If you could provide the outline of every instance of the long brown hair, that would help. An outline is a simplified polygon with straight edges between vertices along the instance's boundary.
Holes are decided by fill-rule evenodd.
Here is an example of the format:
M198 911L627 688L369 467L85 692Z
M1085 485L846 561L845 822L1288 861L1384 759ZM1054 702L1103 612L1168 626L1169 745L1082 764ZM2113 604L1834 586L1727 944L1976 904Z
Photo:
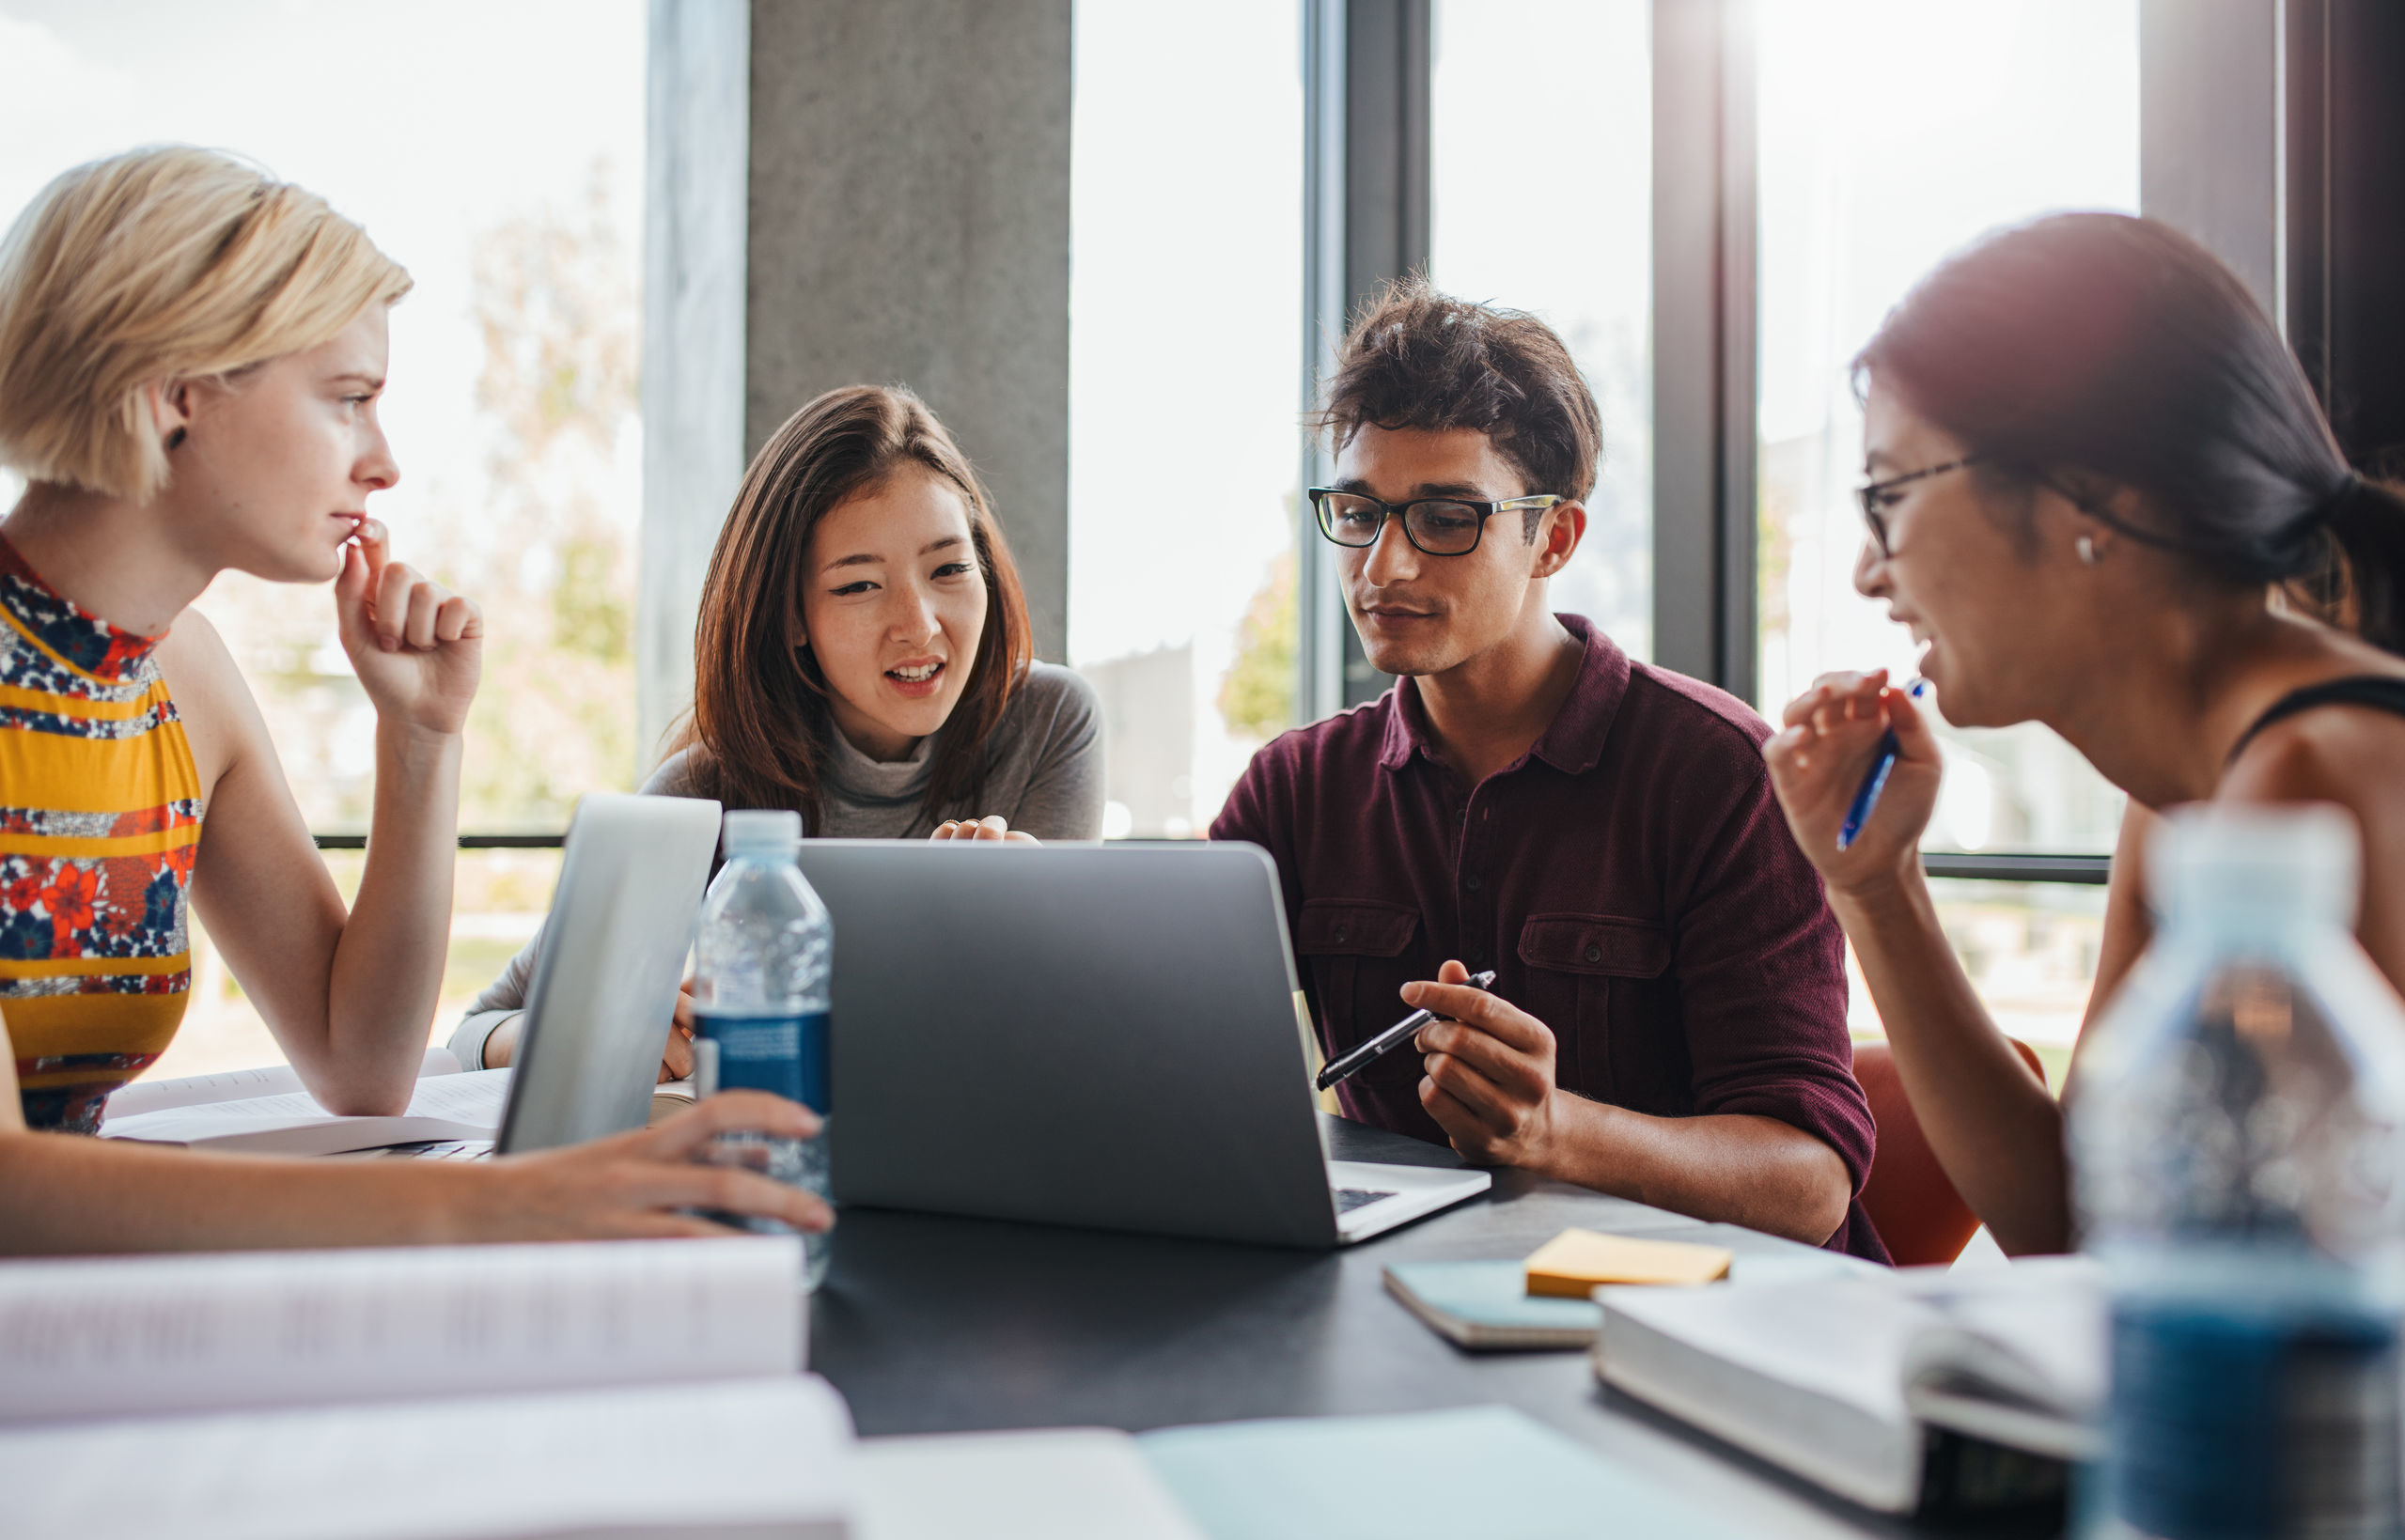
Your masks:
M1031 628L1016 567L975 472L947 431L913 392L903 387L854 386L826 392L783 423L752 460L713 551L703 587L695 633L694 707L676 744L689 748L697 787L733 808L796 808L814 835L823 827L825 758L833 723L829 686L813 653L800 646L807 547L814 527L827 513L906 467L921 467L954 484L967 503L972 541L988 597L988 613L968 682L937 743L923 809L930 823L947 816L980 814L986 746L1032 660Z

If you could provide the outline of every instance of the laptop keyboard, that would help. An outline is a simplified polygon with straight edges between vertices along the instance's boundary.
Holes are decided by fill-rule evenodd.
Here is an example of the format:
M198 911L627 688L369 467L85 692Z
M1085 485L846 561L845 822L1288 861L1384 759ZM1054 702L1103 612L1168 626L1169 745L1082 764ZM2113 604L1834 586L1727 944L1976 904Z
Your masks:
M1347 1188L1337 1188L1335 1191L1338 1215L1342 1215L1396 1194L1393 1190L1374 1190Z

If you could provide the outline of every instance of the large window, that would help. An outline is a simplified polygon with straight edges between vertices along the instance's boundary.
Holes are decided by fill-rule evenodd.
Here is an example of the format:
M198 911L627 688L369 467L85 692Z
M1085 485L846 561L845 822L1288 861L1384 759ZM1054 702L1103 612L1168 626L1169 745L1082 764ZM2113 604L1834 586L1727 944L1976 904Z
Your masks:
M1905 679L1915 666L1910 638L1851 587L1864 528L1851 490L1861 480L1861 421L1847 365L1915 277L1982 232L2054 210L2136 210L2138 197L2138 0L2021 0L2010 6L1931 6L1916 0L1812 0L1759 7L1759 589L1761 707L1772 713L1825 670L1886 666ZM1944 729L1948 776L1928 843L1933 850L2109 850L2117 829L2121 797L2047 729L2027 725L1999 732Z
M1590 616L1636 658L1651 656L1651 65L1648 0L1435 0L1430 86L1430 278L1449 294L1537 313L1565 337L1603 416L1604 456L1583 549L1551 587L1554 608Z
M1108 724L1106 834L1189 836L1204 831L1255 748L1294 722L1298 636L1293 538L1297 525L1303 258L1301 20L1296 0L1233 0L1205 8L1163 7L1148 0L1082 0L1076 8L1072 165L1070 640L1071 659L1101 694Z
M1851 586L1864 529L1851 489L1861 481L1862 424L1847 365L1913 280L1951 252L1988 230L2054 210L2138 208L2137 0L2020 0L2012 6L1931 6L1913 0L1802 0L1757 8L1759 245L1758 569L1760 706L1772 714L1824 670L1888 666L1900 680L1915 667L1910 637ZM2056 1085L2085 1005L2101 932L2101 888L1957 880L1934 886L1947 935L1999 1023L2047 1057ZM2027 724L2001 731L1940 727L1947 760L1944 788L1925 844L1932 851L2109 851L2123 800L2079 754L2047 729ZM1853 1010L1859 1034L1882 1030L1857 977Z
M181 141L234 149L325 195L412 272L417 286L392 313L391 385L382 411L403 479L371 505L404 556L480 600L489 625L484 678L469 733L461 821L466 830L559 830L581 791L631 786L636 768L631 634L641 480L636 391L646 12L640 0L525 0L501 7L436 0L398 8L226 0L188 18L114 7L0 0L0 218L9 218L67 166L148 142ZM312 828L364 830L373 766L373 716L344 659L327 591L226 575L199 601L242 664ZM548 899L555 851L464 853L438 1036L533 927ZM278 1052L204 936L195 936L195 990L184 1029L152 1074L169 1076L273 1062ZM337 880L355 886L358 857L335 854Z

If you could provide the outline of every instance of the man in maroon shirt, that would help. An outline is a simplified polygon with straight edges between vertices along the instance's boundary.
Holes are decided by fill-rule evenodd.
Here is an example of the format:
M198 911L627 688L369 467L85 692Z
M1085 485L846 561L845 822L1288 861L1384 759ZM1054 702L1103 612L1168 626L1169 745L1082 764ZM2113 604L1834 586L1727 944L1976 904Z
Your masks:
M1545 587L1580 544L1601 442L1597 408L1559 338L1534 318L1456 302L1409 284L1394 289L1346 340L1322 418L1338 449L1335 487L1312 493L1369 661L1400 679L1381 700L1285 735L1257 754L1211 828L1212 838L1256 842L1273 856L1322 1050L1331 1059L1423 1004L1449 1019L1346 1082L1337 1094L1352 1117L1452 1145L1474 1162L1512 1165L1680 1211L1885 1258L1856 1198L1872 1160L1873 1124L1851 1068L1841 935L1773 799L1759 748L1770 728L1745 705L1707 684L1633 661L1584 618L1550 613ZM1491 994L1461 982L1487 968L1498 974Z

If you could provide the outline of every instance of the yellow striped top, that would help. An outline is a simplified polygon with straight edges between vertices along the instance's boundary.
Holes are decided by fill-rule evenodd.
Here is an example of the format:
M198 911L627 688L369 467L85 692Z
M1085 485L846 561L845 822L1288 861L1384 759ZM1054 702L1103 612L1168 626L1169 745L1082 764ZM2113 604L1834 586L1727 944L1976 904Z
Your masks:
M155 1060L177 1032L190 990L188 885L202 825L201 786L185 732L152 655L159 639L120 630L55 593L0 536L0 1013L13 1043L26 1124L36 1128L95 1129L106 1097Z

